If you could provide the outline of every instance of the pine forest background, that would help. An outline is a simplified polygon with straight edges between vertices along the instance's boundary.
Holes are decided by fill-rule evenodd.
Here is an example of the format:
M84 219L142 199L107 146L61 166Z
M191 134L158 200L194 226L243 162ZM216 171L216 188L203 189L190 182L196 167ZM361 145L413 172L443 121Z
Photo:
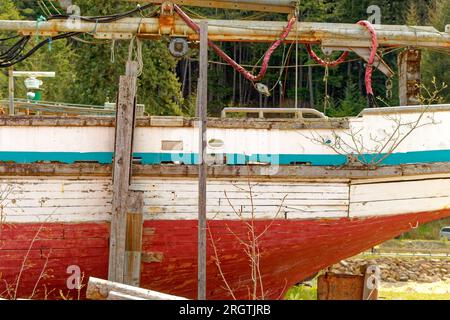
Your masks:
M86 104L103 105L106 101L115 102L119 76L124 73L124 66L128 51L128 41L115 42L95 40L88 36L81 39L86 41L63 40L43 48L28 60L16 66L16 70L28 70L57 71L56 79L45 80L44 100ZM139 103L145 104L147 113L153 115L193 115L198 73L198 50L193 48L184 59L175 59L167 51L168 40L144 41L143 50L144 71L139 81ZM263 81L271 90L271 96L260 100L259 94L248 81L218 58L214 53L210 51L209 80L209 114L216 117L225 106L293 107L295 99L295 45L281 45L272 57L269 71ZM442 32L450 21L450 0L334 0L302 0L300 4L300 21L355 23L370 16L366 11L370 5L377 5L382 9L382 24L432 25ZM331 68L326 88L331 101L326 113L331 116L348 116L358 114L366 105L364 79L364 62L352 53L349 61L336 68ZM309 57L304 47L300 45L298 60L298 91L300 107L310 107L323 111L325 93L324 68L315 64ZM40 0L0 0L0 19L36 19L62 11L58 1ZM438 83L447 82L450 77L450 58L448 54L424 49L422 67L424 85L429 85L433 76L437 77ZM242 65L255 66L270 45L266 43L221 43L222 48ZM187 8L191 16L225 19L287 20L285 15L214 9ZM71 1L81 8L82 15L106 15L125 11L135 7L135 3L110 0L76 0ZM386 97L386 77L377 70L374 74L374 87L376 96ZM0 98L7 96L7 85L6 70L0 70ZM397 71L397 55L402 48L386 53L385 60ZM386 102L390 105L398 105L398 79L394 77L394 96ZM25 97L25 86L19 83L17 96ZM449 101L450 93L448 88L443 94L443 101ZM151 15L156 12L148 9L145 14ZM248 67L257 73L257 68ZM2 38L9 34L0 34Z

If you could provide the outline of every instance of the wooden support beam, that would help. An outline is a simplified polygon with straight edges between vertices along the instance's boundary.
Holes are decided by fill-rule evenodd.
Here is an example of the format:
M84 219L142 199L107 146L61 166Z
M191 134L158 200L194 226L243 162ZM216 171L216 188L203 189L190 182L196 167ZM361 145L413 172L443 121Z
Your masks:
M135 105L138 62L127 61L126 75L120 77L120 82L116 116L115 146L114 151L113 178L113 191L112 214L110 237L109 274L108 276L109 280L123 283L124 279L127 211L128 200L132 161L132 148L135 119Z
M121 293L113 291L110 291L106 299L107 300L147 300L145 299L140 297L136 297L131 295Z
M187 300L186 298L170 295L154 291L114 282L96 278L90 276L88 283L86 294L86 298L93 300L118 300L119 297L121 297L123 301L126 298L133 297L135 301L140 298L146 300Z
M421 63L421 51L418 49L407 49L400 53L398 58L399 74L399 88L400 104L401 106L418 105L420 104L419 99L420 93L421 75L421 71L420 67Z
M207 225L206 221L207 173L206 153L207 133L207 96L208 74L208 23L203 21L200 25L200 70L199 87L200 96L198 97L199 133L199 174L198 217L198 300L206 300L206 229Z
M143 221L143 216L144 194L142 191L130 191L128 197L127 212L126 233L125 260L124 283L134 286L140 286L140 281L141 253L142 249Z

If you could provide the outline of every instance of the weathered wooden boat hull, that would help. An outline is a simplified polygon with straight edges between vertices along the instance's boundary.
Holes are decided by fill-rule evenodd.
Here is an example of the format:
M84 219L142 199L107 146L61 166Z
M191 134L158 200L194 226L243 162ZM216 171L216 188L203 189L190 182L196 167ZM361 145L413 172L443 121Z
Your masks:
M361 117L348 119L276 120L248 119L210 119L208 134L208 167L207 206L211 234L208 252L208 298L221 298L249 298L249 287L253 286L250 259L243 249L252 241L249 232L254 224L257 243L250 246L259 253L257 296L279 299L290 286L329 265L409 230L423 223L450 216L450 141L446 131L450 122L450 106L441 106L366 110ZM114 147L114 118L0 117L0 287L0 296L16 291L20 297L44 297L46 293L53 297L79 297L76 289L69 293L74 268L84 272L84 277L107 278L112 199L111 166ZM144 192L141 286L194 299L196 294L196 267L198 200L197 162L198 134L195 119L153 117L137 120L134 136L134 163L130 189Z
M449 216L450 210L398 215L375 218L319 220L255 221L256 234L264 233L259 242L262 291L258 281L258 298L281 299L286 291L298 282L336 262L358 253L408 230L413 226ZM6 282L10 285L10 290L15 291L18 279L17 297L54 298L68 297L74 299L78 298L78 290L68 290L67 283L68 277L67 268L72 265L79 266L84 276L84 283L90 277L107 278L109 222L79 223L14 224L1 226L0 269L2 274L0 292L4 291ZM197 252L197 222L193 220L181 221L166 220L162 221L146 221L144 225L143 252L141 287L195 299L197 290L196 280ZM245 240L250 229L241 221L211 221L209 225L213 241L209 238L207 273L207 293L209 299L232 299L231 290L237 299L249 299L252 286L250 258L244 251L244 247L235 237L239 236ZM223 277L219 271L216 261L220 261ZM84 298L84 288L80 296ZM21 269L20 280L18 273Z
M448 163L414 166L342 169L302 167L283 167L273 176L265 175L270 168L265 166L245 167L218 166L210 168L210 179L208 183L208 212L210 231L208 253L208 298L216 299L231 298L230 290L226 288L224 279L237 298L249 298L248 287L252 285L250 257L244 251L245 247L238 237L249 245L249 224L255 224L255 235L259 236L258 247L261 254L260 268L263 290L258 290L257 297L280 298L289 287L329 265L351 256L427 222L450 216L450 169ZM109 226L112 196L111 191L110 166L94 164L67 165L33 164L33 165L0 165L0 188L2 195L0 246L0 294L5 295L6 283L14 292L18 279L17 292L19 297L45 297L46 290L49 298L61 298L60 290L65 297L78 298L78 290L69 290L67 283L71 278L70 266L78 266L84 275L84 284L90 276L107 278L109 243ZM144 191L144 219L141 276L141 286L148 288L195 299L196 287L197 214L195 166L135 166L132 189Z

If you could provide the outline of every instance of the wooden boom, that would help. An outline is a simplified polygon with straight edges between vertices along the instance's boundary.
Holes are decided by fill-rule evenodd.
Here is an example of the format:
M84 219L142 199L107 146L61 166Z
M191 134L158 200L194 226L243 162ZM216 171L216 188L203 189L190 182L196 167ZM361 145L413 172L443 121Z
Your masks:
M0 31L16 31L22 35L38 34L45 36L54 35L64 32L78 32L91 33L97 38L120 39L129 39L135 35L141 38L156 39L165 36L186 38L192 41L198 41L198 34L190 28L176 15L153 18L128 18L112 23L96 23L80 21L75 23L71 20L55 20L40 22L37 27L37 21L13 20L0 20ZM370 36L364 27L353 24L299 22L286 39L287 42L294 42L298 38L299 43L320 43L325 47L346 47L350 48L361 47L371 47ZM282 21L268 21L214 20L208 19L208 33L211 40L218 41L272 42L278 39L287 23ZM415 27L388 25L376 25L379 45L383 47L400 46L446 48L450 48L450 32L440 32L433 27L419 26ZM193 20L198 23L202 20Z

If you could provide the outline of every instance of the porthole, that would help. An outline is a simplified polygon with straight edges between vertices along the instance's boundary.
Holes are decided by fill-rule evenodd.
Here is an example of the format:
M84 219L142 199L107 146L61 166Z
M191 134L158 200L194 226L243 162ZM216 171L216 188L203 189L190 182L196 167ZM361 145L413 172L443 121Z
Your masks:
M215 149L222 148L224 145L224 141L219 139L210 139L208 142L208 146L211 148Z

